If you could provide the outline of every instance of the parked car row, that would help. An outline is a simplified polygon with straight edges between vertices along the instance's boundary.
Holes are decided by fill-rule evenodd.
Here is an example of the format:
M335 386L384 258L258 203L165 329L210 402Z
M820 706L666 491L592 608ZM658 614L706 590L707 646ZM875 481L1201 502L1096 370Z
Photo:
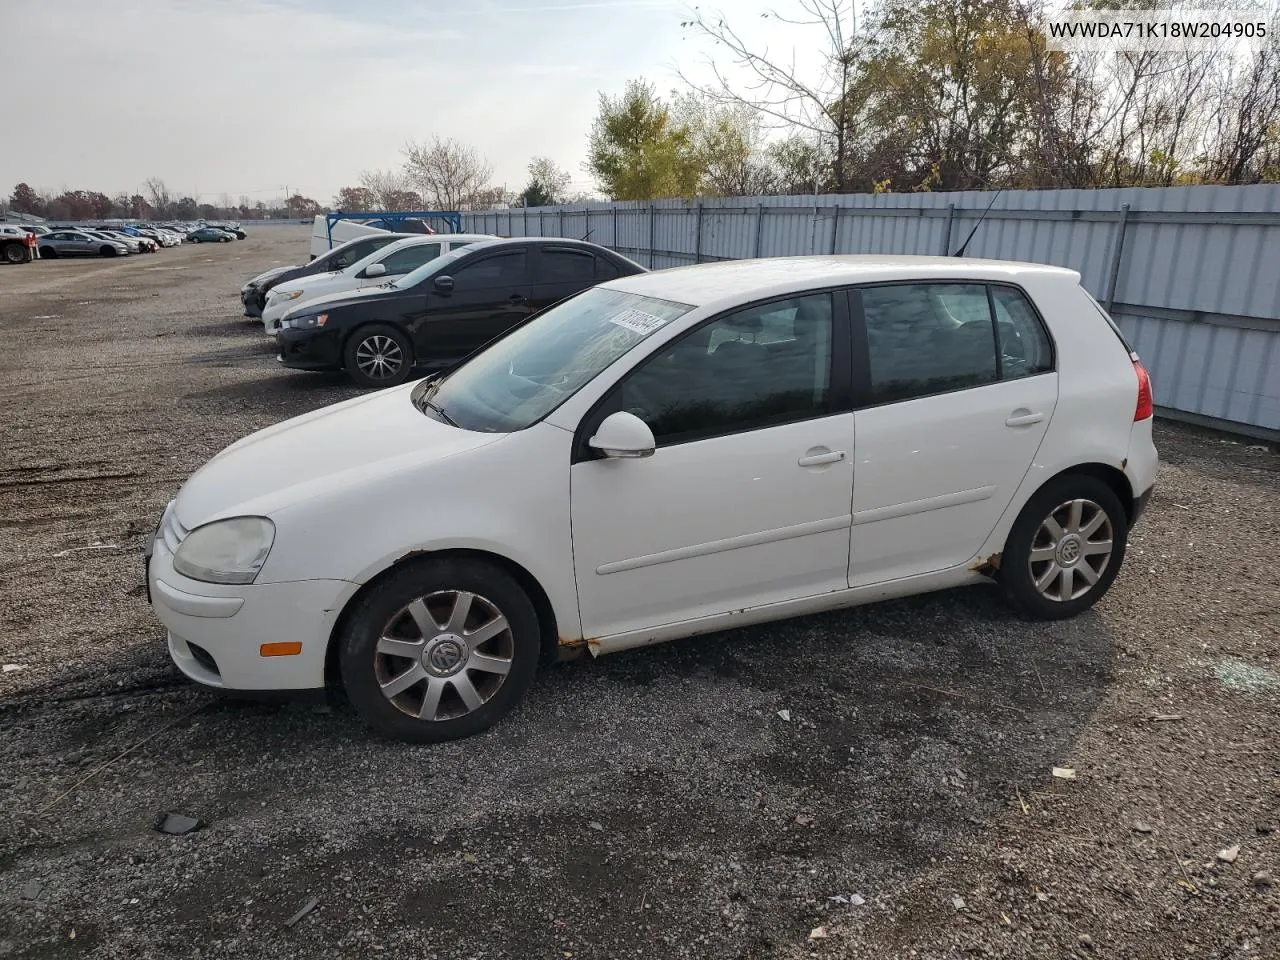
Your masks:
M53 225L18 223L0 223L0 259L13 263L25 262L29 259L27 235L35 235L39 259L86 256L110 257L149 253L186 242L228 242L245 238L246 234L237 224L83 224Z
M148 552L148 593L179 669L196 682L231 690L311 690L338 683L365 721L381 733L413 741L440 741L484 731L518 704L542 661L588 649L597 655L718 630L992 580L1025 616L1045 621L1078 615L1105 595L1124 561L1127 533L1150 499L1157 469L1150 379L1128 342L1071 270L1026 263L918 257L806 257L707 264L653 272L589 242L526 238L476 241L440 254L389 285L317 298L282 316L280 362L305 369L343 368L366 386L400 384L414 368L438 370L426 379L310 412L234 443L194 474L164 511Z
M247 313L260 302L264 329L280 343L279 361L286 367L309 370L344 370L353 381L366 388L401 384L415 371L447 367L545 307L605 280L645 272L642 266L606 248L582 241L538 238L502 239L487 235L455 234L428 236L389 235L352 240L311 263L253 279L241 290Z

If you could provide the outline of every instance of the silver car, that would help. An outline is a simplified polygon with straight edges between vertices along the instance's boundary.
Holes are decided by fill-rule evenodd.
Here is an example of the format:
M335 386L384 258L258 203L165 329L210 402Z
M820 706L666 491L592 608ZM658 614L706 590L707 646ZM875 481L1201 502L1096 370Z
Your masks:
M143 252L143 245L137 238L111 231L87 228L82 228L81 232L83 232L106 241L119 243L124 245L130 254L137 254Z
M74 230L57 230L39 237L38 248L41 258L50 259L62 256L124 256L131 252L128 246L122 242L107 237L97 236L86 231Z

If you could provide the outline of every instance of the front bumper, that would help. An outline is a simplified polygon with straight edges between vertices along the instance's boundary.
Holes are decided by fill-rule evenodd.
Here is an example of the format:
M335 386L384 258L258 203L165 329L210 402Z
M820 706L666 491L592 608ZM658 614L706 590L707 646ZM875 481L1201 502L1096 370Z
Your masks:
M234 691L313 690L324 686L326 650L336 619L358 585L340 580L313 580L233 586L203 583L186 578L174 570L169 545L161 538L153 540L147 567L147 587L153 610L168 632L168 649L173 662L187 677L206 686ZM259 649L264 643L301 642L301 653L291 656L262 656Z
M279 361L286 367L307 370L339 370L343 368L342 345L339 331L322 329L304 331L289 329L279 331L278 340L280 346Z
M260 318L262 314L263 304L263 300L261 295L257 288L251 288L247 290L242 290L241 297L245 316L253 318Z

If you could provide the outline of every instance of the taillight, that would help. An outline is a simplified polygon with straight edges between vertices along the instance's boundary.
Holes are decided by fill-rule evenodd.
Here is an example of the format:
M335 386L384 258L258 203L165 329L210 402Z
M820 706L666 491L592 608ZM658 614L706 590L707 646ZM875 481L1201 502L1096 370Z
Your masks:
M1153 416L1153 398L1150 377L1144 366L1139 360L1135 359L1133 363L1138 382L1138 392L1134 420L1136 422L1148 419Z

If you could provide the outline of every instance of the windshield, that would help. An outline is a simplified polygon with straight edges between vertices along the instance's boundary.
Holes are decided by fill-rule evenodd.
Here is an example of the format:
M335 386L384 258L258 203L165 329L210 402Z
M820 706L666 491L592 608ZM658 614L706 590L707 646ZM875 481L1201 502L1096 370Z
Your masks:
M470 358L442 380L426 381L414 390L411 398L420 408L433 407L444 420L463 429L485 432L513 432L527 427L540 420L645 338L691 310L691 306L605 288L591 288L553 307Z

